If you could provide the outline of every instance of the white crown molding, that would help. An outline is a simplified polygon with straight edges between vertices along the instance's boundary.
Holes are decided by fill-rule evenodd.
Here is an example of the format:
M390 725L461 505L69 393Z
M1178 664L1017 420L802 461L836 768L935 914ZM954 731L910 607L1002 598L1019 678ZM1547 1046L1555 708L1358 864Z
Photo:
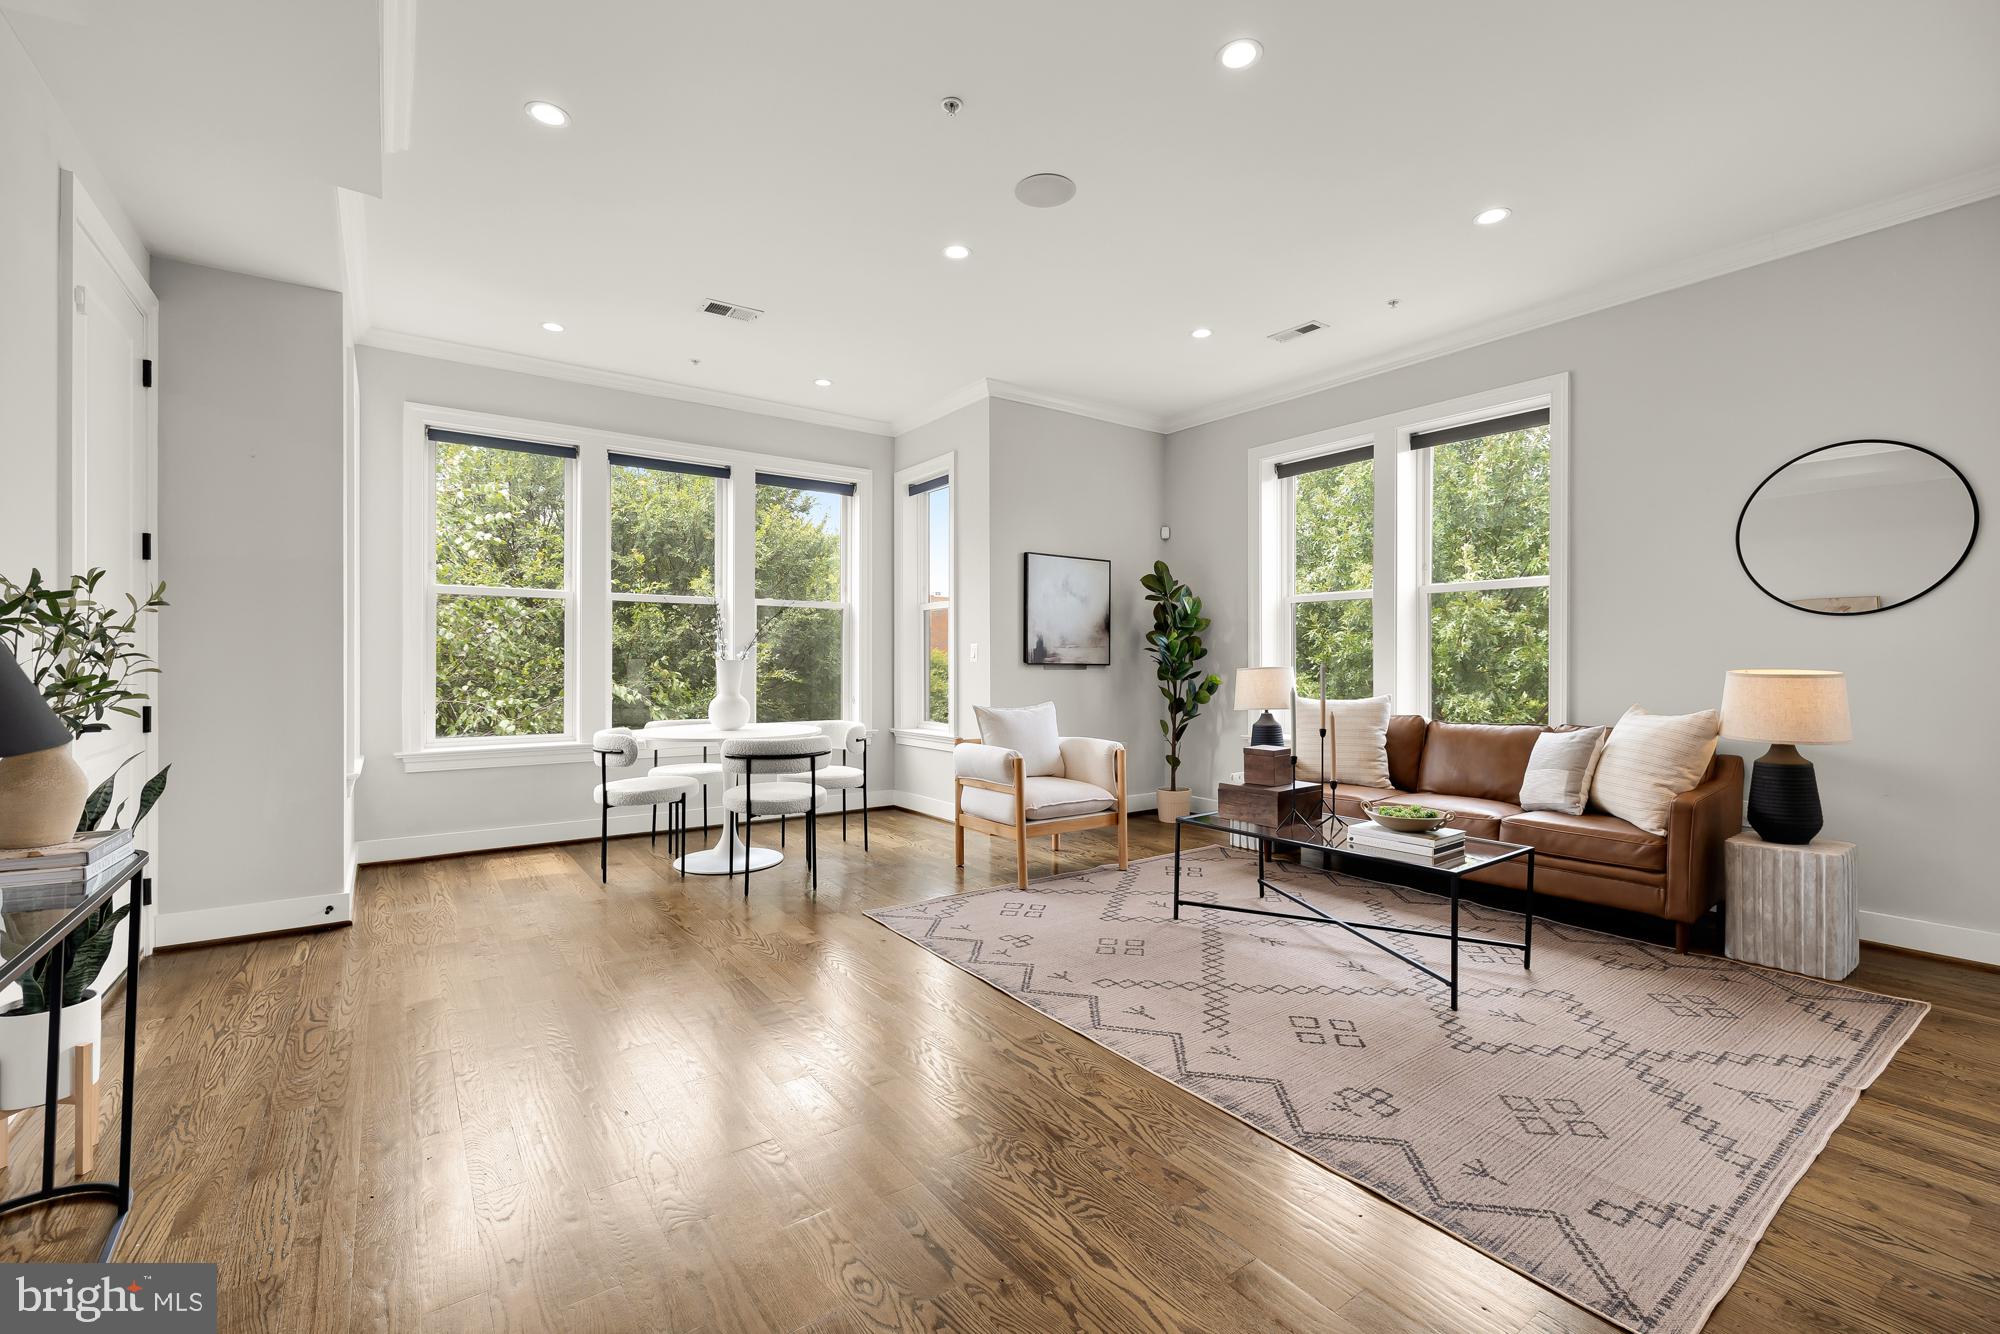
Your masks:
M1982 200L2000 193L2000 163L1933 186L1777 232L1616 283L1606 284L1493 321L1458 330L1386 355L1350 362L1307 378L1283 383L1170 416L1155 428L1169 434L1300 398L1339 386L1728 274Z
M988 379L986 383L990 396L1155 433L1164 433L1165 421L1159 415L1094 401L1046 393L1008 382Z
M1157 415L1119 406L1040 391L1007 381L980 379L967 385L922 409L891 422L893 434L900 436L979 401L998 398L1156 433L1164 432L1164 420Z
M897 418L890 423L891 433L899 437L972 404L986 400L989 396L987 380L980 379L968 384L924 408Z
M682 384L631 373L596 368L384 329L370 329L355 340L362 346L623 391L882 436L895 434L889 422Z

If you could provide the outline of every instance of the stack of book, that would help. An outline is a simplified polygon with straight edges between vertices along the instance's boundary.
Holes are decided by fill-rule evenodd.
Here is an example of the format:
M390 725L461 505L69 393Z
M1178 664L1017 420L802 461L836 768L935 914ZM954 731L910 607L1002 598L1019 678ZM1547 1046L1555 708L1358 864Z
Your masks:
M95 891L124 860L131 847L133 831L129 828L87 832L63 843L28 849L0 849L0 900L9 909L32 907L27 898L51 897L66 898Z
M1403 832L1388 829L1371 820L1349 827L1349 842L1356 850L1367 852L1383 852L1423 858L1437 865L1447 865L1463 859L1465 852L1465 837L1464 831L1447 827L1426 833Z

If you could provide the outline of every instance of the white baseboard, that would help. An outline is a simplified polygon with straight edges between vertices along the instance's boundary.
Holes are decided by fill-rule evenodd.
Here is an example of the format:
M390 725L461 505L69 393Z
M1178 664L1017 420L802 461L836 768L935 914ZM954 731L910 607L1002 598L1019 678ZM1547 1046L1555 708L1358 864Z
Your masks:
M1858 914L1860 938L1865 942L1884 944L1941 956L2000 966L2000 932L1957 926L1920 919L1863 910Z
M352 893L343 892L322 896L263 901L217 908L177 912L160 912L154 919L154 948L158 948L348 923L352 921Z
M600 818L592 816L581 819L448 831L438 833L356 841L355 858L360 864L401 861L519 847L527 847L597 839L600 832ZM609 829L614 836L644 835L649 831L651 808L641 807L613 810ZM874 809L904 805L904 794L871 788L869 806ZM711 806L708 829L719 829L724 818L719 802ZM690 820L699 820L699 802L691 803ZM760 824L777 817L760 817ZM829 813L838 815L837 804ZM663 818L659 830L666 831ZM947 805L944 818L950 818Z

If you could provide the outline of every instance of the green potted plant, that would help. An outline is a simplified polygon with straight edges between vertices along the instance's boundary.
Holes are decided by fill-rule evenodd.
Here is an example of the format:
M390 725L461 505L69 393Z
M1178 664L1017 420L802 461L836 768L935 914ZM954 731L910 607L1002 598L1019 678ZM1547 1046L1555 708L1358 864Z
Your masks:
M1145 639L1155 662L1160 692L1166 701L1166 714L1159 722L1167 744L1168 787L1157 790L1157 817L1163 822L1171 822L1189 813L1191 794L1178 783L1181 743L1186 731L1222 685L1220 676L1202 672L1198 666L1208 653L1202 636L1212 622L1202 614L1202 602L1187 585L1174 577L1165 562L1156 562L1151 572L1140 579L1148 602L1153 604L1153 624Z
M123 609L96 600L95 593L106 572L95 568L61 586L47 585L37 569L23 585L0 576L0 646L16 659L46 706L75 738L109 729L108 713L139 716L135 704L149 697L134 686L134 678L158 671L138 644L139 618L166 606L161 585L143 602L129 596ZM96 1082L100 1057L102 977L121 956L129 906L105 904L71 936L68 964L57 977L57 958L47 955L23 980L20 1000L0 1016L0 1108L13 1109L40 1104L46 1092L47 1012L58 985L63 999L62 1039L66 1053L88 1042L92 1053L91 1081ZM93 790L86 790L78 770L79 801L65 806L62 830L51 842L104 827L118 828L127 805L115 802L119 776L138 756L128 756ZM6 929L7 945L18 948L46 928L51 913L10 913ZM131 825L136 828L164 793L169 772L165 767L141 784ZM71 1061L62 1060L58 1074L59 1096L70 1097Z

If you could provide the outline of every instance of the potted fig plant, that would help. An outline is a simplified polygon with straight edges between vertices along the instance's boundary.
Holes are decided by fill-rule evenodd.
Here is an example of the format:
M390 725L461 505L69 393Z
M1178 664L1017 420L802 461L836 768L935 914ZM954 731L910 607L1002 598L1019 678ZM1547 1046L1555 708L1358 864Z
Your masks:
M135 704L148 698L133 682L158 670L139 645L139 618L166 606L161 585L144 602L128 597L122 610L98 601L94 595L106 572L94 570L71 578L67 587L47 585L36 570L22 586L0 576L0 650L16 656L52 712L78 737L108 729L107 713L137 716ZM84 921L70 938L67 965L59 970L55 953L45 957L22 979L20 999L0 1014L0 1108L16 1109L41 1103L46 1092L47 1012L59 986L63 1002L62 1035L65 1054L86 1042L92 1047L92 1083L101 1060L101 1003L105 980L123 956L129 906L106 903ZM74 833L119 827L127 803L114 804L120 775L138 755L128 756L86 797ZM10 914L6 929L9 947L23 946L63 910ZM169 769L164 768L140 785L131 825L136 828L164 793ZM59 1096L71 1096L71 1061L64 1059L58 1072Z
M1192 795L1178 783L1181 741L1189 727L1222 685L1220 676L1202 671L1199 665L1208 653L1202 636L1212 622L1202 614L1202 602L1187 585L1174 577L1165 562L1156 562L1151 572L1140 579L1148 602L1153 604L1153 624L1145 640L1155 663L1160 692L1166 701L1166 714L1159 722L1167 744L1168 787L1157 790L1157 818L1168 823L1188 814Z

